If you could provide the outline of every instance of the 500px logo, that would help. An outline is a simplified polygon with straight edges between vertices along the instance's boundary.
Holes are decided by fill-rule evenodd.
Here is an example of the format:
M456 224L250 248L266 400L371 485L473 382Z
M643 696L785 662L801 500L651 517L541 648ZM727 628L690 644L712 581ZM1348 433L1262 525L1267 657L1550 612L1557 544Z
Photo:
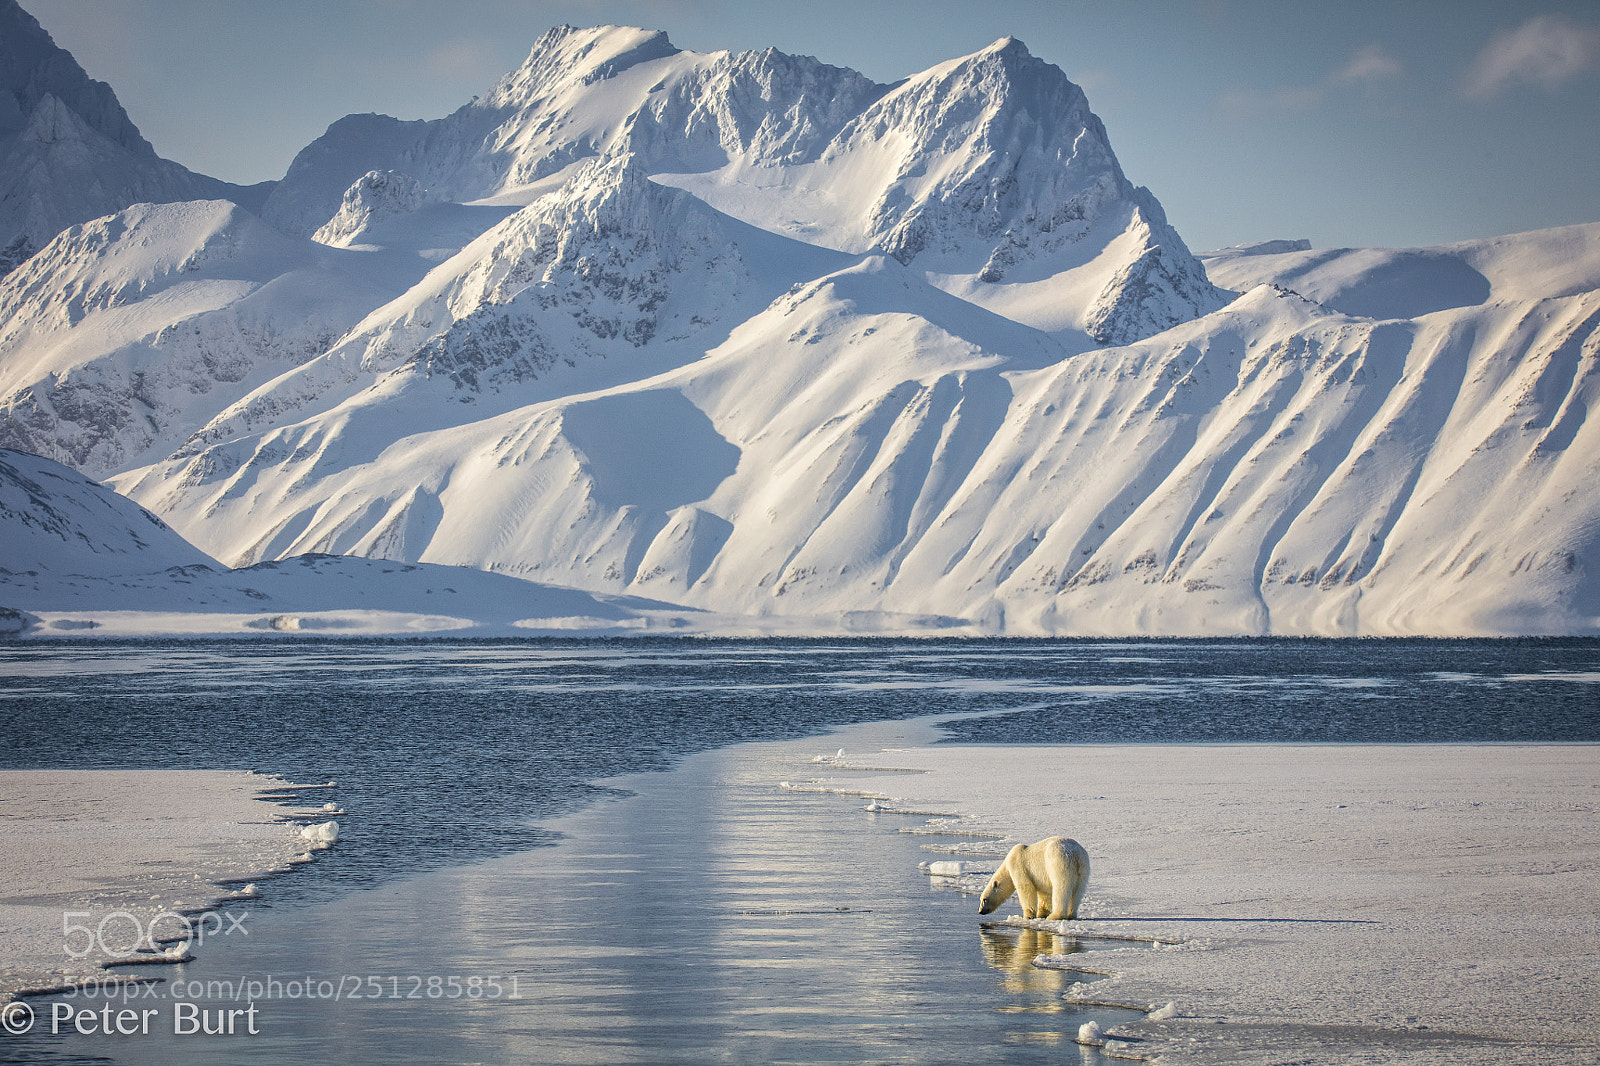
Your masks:
M24 1002L17 1000L5 1004L0 1010L0 1026L11 1035L21 1035L29 1031L34 1023L35 1017L31 1006Z
M167 953L182 956L196 943L203 944L207 936L230 935L236 932L249 935L244 925L250 911L207 911L195 919L170 911L158 912L146 924L130 912L118 910L105 914L94 927L74 919L92 919L92 911L63 911L64 953L73 958L83 958L96 952L114 958L126 958L141 950L159 951L158 945L166 945Z

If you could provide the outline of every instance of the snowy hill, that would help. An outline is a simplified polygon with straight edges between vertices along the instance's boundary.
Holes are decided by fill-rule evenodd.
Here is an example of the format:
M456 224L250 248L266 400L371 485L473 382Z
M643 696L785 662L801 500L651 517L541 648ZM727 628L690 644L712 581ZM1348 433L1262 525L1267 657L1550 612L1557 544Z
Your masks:
M242 188L199 175L158 156L127 116L108 85L90 79L69 53L57 47L38 22L13 0L0 0L0 250L0 274L15 267L64 229L139 203L221 198L258 206L270 189L263 187Z
M634 597L601 596L461 568L310 555L230 571L191 546L157 518L121 496L46 458L0 449L0 528L4 528L6 553L0 571L0 635L60 636L263 635L591 635L654 631L691 633L731 621Z
M1192 257L1150 193L1128 182L1080 88L1011 38L888 87L804 56L681 52L654 31L561 28L542 36L526 62L456 114L425 123L352 115L301 153L258 217L223 202L133 208L69 230L0 284L0 438L104 478L228 566L253 567L295 557L356 556L368 581L400 564L473 568L485 581L536 582L675 605L693 632L1299 633L1332 634L1600 632L1600 421L1600 224L1430 249L1320 251L1290 239Z
M126 499L53 462L26 453L0 450L0 521L5 531L4 574L44 573L69 576L100 577L194 565L215 565L215 561L190 545L155 516Z

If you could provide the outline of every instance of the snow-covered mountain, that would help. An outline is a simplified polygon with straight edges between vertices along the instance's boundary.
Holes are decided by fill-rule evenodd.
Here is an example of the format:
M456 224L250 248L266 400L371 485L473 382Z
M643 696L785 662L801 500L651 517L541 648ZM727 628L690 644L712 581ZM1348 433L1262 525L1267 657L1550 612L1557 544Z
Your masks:
M1600 442L1593 418L1600 356L1600 224L1430 249L1318 251L1288 240L1193 257L1150 193L1128 182L1081 90L1011 38L888 87L812 59L773 52L693 54L643 29L556 29L484 96L437 122L347 117L299 155L258 218L225 203L133 208L66 232L0 284L0 438L103 477L230 567L322 554L471 568L612 596L642 596L691 608L697 631L917 630L1039 634L1600 632Z
M1010 316L1051 331L1085 330L1102 343L1124 343L1217 308L1222 302L1150 193L1128 183L1081 89L1013 38L887 87L851 71L776 52L696 54L678 51L660 31L558 27L539 39L526 62L480 98L444 120L408 123L376 116L347 117L300 154L265 206L266 219L307 236L329 221L372 173L391 183L409 179L438 200L527 202L586 160L622 160L659 183L684 188L723 214L809 244L855 253L883 251L976 303L1003 305Z
M271 186L243 188L200 175L159 157L128 117L108 85L90 79L69 53L59 48L37 22L13 0L0 0L0 273L11 270L68 226L86 222L138 203L224 198L258 207Z
M272 378L322 353L378 302L404 290L422 275L425 264L413 257L363 256L284 236L241 208L223 200L141 205L67 229L0 282L0 445L46 455L96 477L166 457L222 409Z
M954 299L887 256L870 257L782 296L702 359L634 384L548 401L392 441L374 433L360 403L116 479L224 559L246 561L314 550L475 565L583 587L632 592L754 616L874 609L966 618L985 631L1049 632L1557 632L1595 628L1597 537L1596 359L1600 359L1600 226L1421 252L1347 253L1347 271L1321 264L1331 302L1359 298L1369 277L1425 258L1443 262L1436 285L1410 296L1434 305L1471 269L1489 288L1480 301L1403 320L1354 316L1264 282L1222 311L1133 345L1062 358L1048 336ZM1305 253L1252 261L1253 271L1299 270Z

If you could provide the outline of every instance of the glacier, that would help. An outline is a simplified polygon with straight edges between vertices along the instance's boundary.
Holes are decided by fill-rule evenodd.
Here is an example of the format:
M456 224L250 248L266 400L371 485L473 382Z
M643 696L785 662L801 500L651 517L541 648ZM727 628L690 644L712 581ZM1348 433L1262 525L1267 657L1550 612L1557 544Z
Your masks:
M1315 249L1291 239L1193 255L1150 191L1129 182L1082 90L1012 37L889 86L817 60L774 52L685 53L655 30L557 27L540 37L524 64L453 115L425 122L350 115L306 148L257 204L214 195L123 207L65 227L0 281L0 444L76 468L151 510L227 575L307 557L320 566L439 566L593 598L692 632L921 632L1027 635L1595 633L1600 627L1595 363L1600 356L1600 224L1422 249Z

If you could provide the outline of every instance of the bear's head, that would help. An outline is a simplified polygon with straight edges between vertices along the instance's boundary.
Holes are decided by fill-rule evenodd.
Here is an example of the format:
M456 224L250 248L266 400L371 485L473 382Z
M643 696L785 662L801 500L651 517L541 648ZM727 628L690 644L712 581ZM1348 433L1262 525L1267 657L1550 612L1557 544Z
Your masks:
M1002 866L991 878L985 887L980 897L980 915L990 914L1012 896L1015 890L1014 883L1006 868Z

